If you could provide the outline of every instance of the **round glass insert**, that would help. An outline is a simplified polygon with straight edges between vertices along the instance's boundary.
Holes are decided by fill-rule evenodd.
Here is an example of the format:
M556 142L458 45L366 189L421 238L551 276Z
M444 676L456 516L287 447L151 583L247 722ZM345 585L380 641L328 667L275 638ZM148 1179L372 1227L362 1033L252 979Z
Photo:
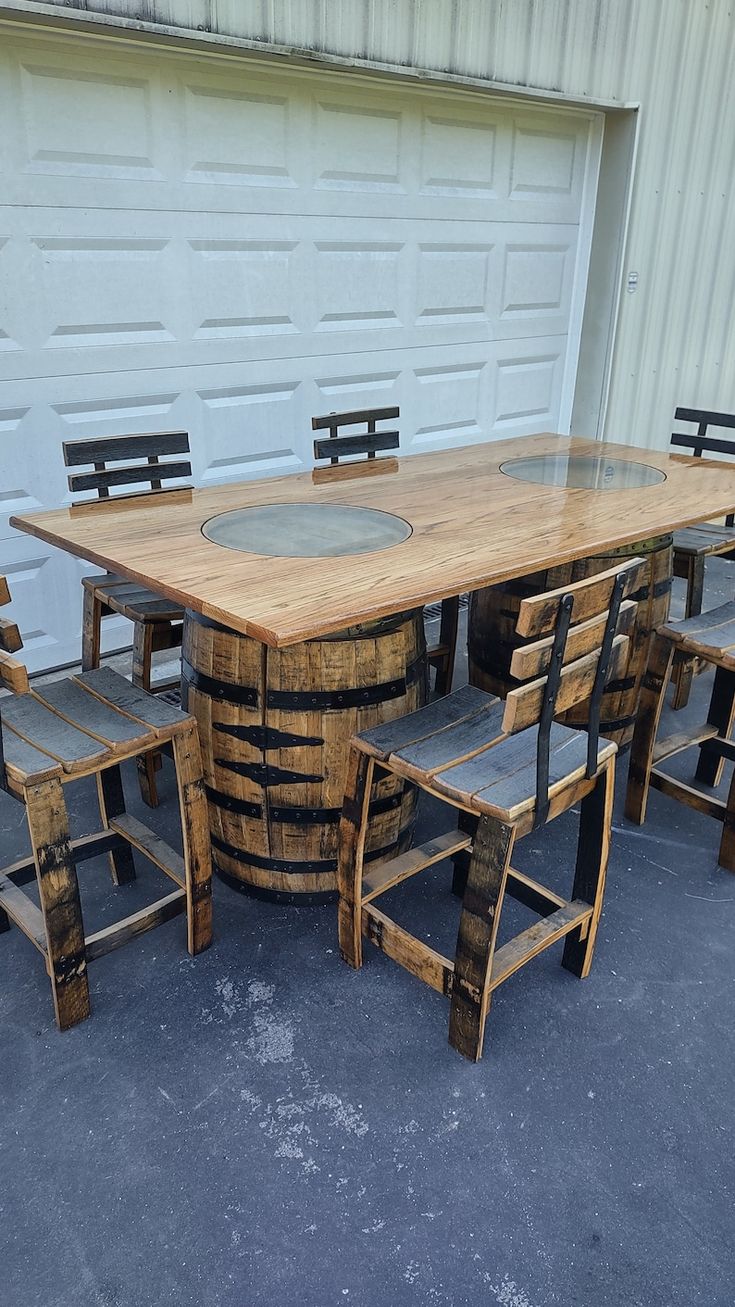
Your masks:
M398 516L377 509L337 504L299 503L277 503L232 510L209 519L201 529L206 538L229 549L272 557L332 557L370 553L387 549L407 539L413 533L410 524Z
M594 455L557 455L551 454L512 459L500 465L500 471L510 477L529 482L562 487L602 490L634 489L661 483L666 480L666 475L656 467L642 463Z

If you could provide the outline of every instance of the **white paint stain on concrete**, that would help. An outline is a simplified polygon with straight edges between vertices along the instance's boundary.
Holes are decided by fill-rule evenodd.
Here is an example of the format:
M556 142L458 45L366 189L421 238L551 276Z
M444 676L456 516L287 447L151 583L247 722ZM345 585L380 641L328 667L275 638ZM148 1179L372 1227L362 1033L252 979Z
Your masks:
M507 1273L499 1284L492 1284L492 1277L488 1272L483 1277L500 1307L534 1307L527 1294Z

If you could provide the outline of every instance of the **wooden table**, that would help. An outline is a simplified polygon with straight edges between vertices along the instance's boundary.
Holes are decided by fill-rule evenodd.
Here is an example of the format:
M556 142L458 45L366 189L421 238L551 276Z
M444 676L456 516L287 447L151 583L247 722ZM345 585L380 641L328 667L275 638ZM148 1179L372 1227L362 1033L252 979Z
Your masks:
M381 693L389 702L386 715L417 706L419 615L414 612L403 633L360 642L361 654L347 649L341 660L348 679L339 681L340 656L327 641L334 633L470 590L475 590L735 511L735 467L686 461L643 449L546 434L405 458L396 472L318 485L306 474L142 498L133 498L12 518L13 525L77 556L143 584L188 608L191 638L184 650L190 706L199 718L208 787L215 864L230 878L279 896L328 891L334 884L336 825L349 734L372 724ZM409 538L379 552L325 557L270 557L233 550L206 538L201 529L215 516L250 505L353 505L392 513L409 524ZM570 489L514 479L499 470L502 462L536 454L591 455L642 463L665 474L661 483L637 489ZM406 845L412 813L402 798L390 831L392 795L380 796L378 855ZM195 646L224 669L219 680L199 674L199 689L192 693L191 662ZM229 647L217 652L213 623L228 628ZM402 668L395 662L395 648L404 650ZM269 705L278 702L280 715L269 715ZM318 694L298 698L305 685ZM327 704L320 716L309 704ZM230 771L217 767L225 753ZM362 711L361 694L374 706Z
M310 473L194 490L189 500L160 494L155 505L134 498L77 513L69 508L10 518L13 526L77 556L146 585L193 610L276 647L283 647L360 622L522 575L735 511L735 467L679 461L665 453L547 434L404 458L397 473L323 485L313 485ZM333 558L268 558L234 552L204 538L201 526L216 514L243 506L279 502L328 502L359 505L390 511L406 519L413 529L409 539L385 552ZM633 491L569 490L514 480L498 471L501 463L530 453L599 454L646 463L666 473L664 483Z

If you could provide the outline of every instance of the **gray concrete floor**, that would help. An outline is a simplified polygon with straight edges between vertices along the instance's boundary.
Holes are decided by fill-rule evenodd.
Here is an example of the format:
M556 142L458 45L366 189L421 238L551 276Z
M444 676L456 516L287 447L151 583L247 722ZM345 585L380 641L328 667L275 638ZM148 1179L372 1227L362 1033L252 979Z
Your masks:
M62 1037L55 1030L46 975L35 951L16 930L0 938L0 1301L4 1307L293 1307L449 1306L730 1307L735 1299L732 1108L735 879L716 865L717 830L711 822L655 794L646 827L634 829L621 817L626 765L621 759L606 907L592 977L581 983L560 968L558 946L504 985L492 1007L483 1062L470 1066L447 1046L447 1002L370 948L361 973L348 971L337 955L334 907L283 907L253 900L215 883L215 945L195 961L186 954L181 918L95 963L91 970L93 1018ZM458 912L444 864L393 892L393 911L438 947L451 949ZM102 860L80 871L89 927L124 914L160 892L160 877L139 859L139 881L112 892ZM568 887L577 823L573 813L521 843L516 864ZM3 862L27 848L22 809L0 794ZM178 827L170 770L164 766L158 823L170 838ZM93 825L93 791L83 782L70 793L75 827ZM730 594L732 570L715 563L708 578L708 607ZM420 815L423 835L438 831L443 813L427 802ZM710 684L700 677L688 718L702 717ZM502 933L517 929L525 913L510 904ZM128 773L130 808L142 815L133 774Z

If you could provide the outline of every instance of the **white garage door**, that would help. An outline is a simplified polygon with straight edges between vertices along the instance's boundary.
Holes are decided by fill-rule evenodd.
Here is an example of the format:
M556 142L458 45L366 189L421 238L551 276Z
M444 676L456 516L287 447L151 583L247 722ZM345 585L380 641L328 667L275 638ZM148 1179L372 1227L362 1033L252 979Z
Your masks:
M311 415L341 409L399 403L402 451L409 453L548 429L568 430L602 132L599 117L381 83L363 77L276 70L234 59L184 56L74 38L29 38L3 42L0 55L0 365L3 379L0 394L0 571L8 572L32 668L60 664L78 657L81 564L9 529L8 515L69 502L60 448L62 439L173 428L190 431L195 478L199 484L295 471L311 465Z

